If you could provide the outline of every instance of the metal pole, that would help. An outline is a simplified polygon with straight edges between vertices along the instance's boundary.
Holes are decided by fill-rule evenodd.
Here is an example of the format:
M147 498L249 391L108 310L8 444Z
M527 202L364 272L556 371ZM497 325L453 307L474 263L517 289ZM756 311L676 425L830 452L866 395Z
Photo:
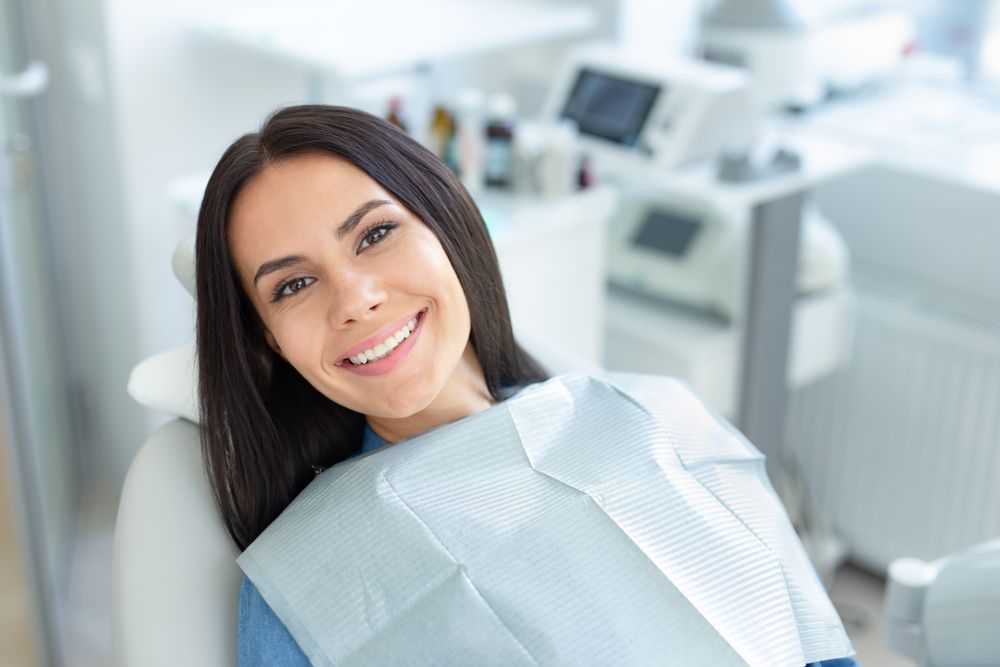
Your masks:
M787 383L793 307L795 301L801 213L806 194L801 191L754 206L751 221L747 292L745 301L742 370L738 425L742 431L767 457L767 472L774 485L780 489L782 478L779 455L784 434L788 397Z

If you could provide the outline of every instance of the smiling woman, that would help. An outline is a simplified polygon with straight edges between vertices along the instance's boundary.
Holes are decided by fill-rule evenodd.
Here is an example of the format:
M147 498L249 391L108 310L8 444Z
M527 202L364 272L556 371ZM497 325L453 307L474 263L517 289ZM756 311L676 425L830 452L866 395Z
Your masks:
M457 178L428 151L388 123L359 111L339 107L303 106L280 110L256 133L243 136L226 151L209 180L199 216L196 249L198 347L203 456L220 514L236 545L246 549L321 470L358 454L366 443L390 443L480 411L501 400L503 389L543 380L546 374L514 341L497 260L481 216ZM249 579L244 579L240 604L239 658L241 664L307 664L304 654Z
M354 109L311 105L281 109L257 133L242 136L224 153L209 182L199 216L197 242L198 339L204 458L220 511L233 540L244 549L312 479L316 468L326 468L359 452L366 427L389 443L483 409L502 398L502 390L543 379L546 374L514 341L497 260L480 214L454 174L423 147L386 122Z

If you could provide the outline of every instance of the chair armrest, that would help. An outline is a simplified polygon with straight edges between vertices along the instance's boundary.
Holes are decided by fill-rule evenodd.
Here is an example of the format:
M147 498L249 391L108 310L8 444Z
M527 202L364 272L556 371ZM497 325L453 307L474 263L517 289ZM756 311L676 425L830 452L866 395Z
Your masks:
M151 435L130 466L123 488L114 535L112 574L112 627L115 664L125 667L235 665L238 604L242 573L235 561L238 552L218 516L202 463L197 426L179 418L163 426Z

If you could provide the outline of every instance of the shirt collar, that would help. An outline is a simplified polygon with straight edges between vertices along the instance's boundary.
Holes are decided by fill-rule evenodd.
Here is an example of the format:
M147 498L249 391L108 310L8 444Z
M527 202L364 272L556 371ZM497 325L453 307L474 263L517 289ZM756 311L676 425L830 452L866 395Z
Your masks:
M387 441L374 432L366 422L362 441L361 454L365 454L380 448L388 443Z

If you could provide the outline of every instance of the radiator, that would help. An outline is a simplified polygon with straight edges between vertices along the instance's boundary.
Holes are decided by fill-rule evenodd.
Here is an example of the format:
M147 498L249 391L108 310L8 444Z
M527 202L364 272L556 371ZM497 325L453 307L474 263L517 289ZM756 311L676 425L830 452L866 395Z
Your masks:
M853 560L881 572L892 559L908 555L929 560L1000 535L1000 319L995 312L947 296L931 297L884 278L870 276L858 286L858 316L853 358L845 370L792 394L782 459L798 473L811 507L842 540Z

